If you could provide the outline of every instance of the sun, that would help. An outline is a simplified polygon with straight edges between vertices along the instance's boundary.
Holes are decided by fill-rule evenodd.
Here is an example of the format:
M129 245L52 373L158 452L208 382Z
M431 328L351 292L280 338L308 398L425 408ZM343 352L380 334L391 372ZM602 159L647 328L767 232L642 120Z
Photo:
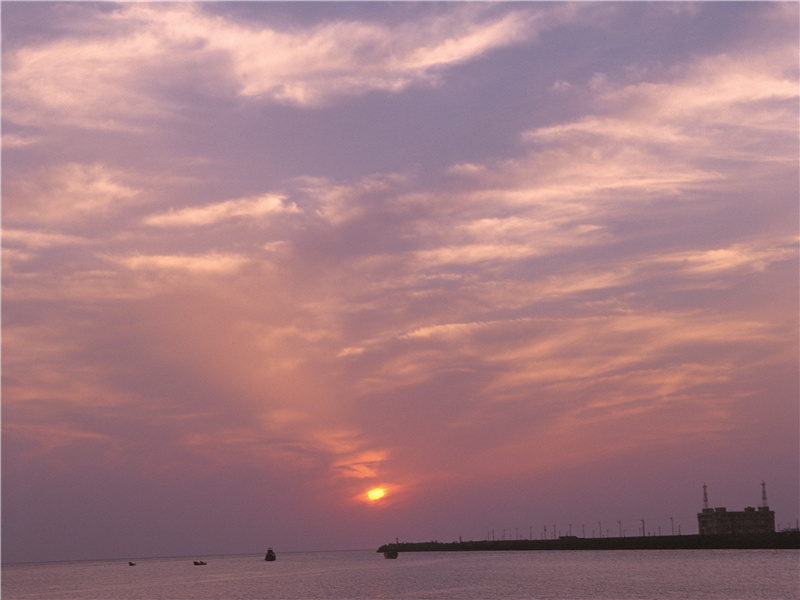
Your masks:
M386 495L386 490L383 488L374 488L366 492L368 500L372 501L376 501L382 498Z

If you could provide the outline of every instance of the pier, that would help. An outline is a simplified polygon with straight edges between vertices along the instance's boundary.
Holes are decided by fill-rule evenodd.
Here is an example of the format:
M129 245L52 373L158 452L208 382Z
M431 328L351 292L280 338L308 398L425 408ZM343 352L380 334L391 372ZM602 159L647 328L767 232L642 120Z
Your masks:
M379 548L377 552L393 551L401 552L462 551L545 551L568 550L653 550L676 549L800 549L800 531L784 531L785 532L699 535L686 535L587 538L572 536L563 536L557 539L537 540L491 540L444 542L433 541L427 542L406 542L385 544Z

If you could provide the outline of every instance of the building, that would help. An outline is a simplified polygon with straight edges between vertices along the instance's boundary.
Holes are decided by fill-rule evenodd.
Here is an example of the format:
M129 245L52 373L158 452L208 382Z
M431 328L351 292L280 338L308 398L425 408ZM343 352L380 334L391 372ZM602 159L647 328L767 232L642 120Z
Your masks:
M770 510L767 504L765 488L765 483L762 482L762 503L758 508L748 507L741 511L727 511L726 507L714 508L708 508L707 485L703 485L704 492L703 497L703 510L697 514L698 520L699 535L753 533L775 533L775 520L774 511Z
M700 535L721 534L760 533L770 533L775 532L775 521L774 512L767 507L748 507L741 511L727 511L725 507L704 509L698 515L698 527Z

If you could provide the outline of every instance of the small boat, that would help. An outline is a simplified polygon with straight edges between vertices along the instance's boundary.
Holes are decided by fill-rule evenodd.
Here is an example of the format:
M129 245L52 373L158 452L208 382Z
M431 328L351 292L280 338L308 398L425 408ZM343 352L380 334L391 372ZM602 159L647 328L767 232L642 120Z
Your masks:
M205 566L207 563L203 561L193 561L193 564L196 566Z
M136 563L130 561L128 562L129 566L136 566Z
M396 550L391 549L384 551L384 557L388 559L396 559L398 556L398 551Z
M276 559L276 555L273 549L269 548L265 556L265 561L275 561Z

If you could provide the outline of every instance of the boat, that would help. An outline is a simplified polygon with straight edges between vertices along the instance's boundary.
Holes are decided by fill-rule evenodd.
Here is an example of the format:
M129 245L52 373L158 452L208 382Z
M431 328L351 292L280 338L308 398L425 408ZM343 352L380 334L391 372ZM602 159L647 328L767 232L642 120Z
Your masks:
M270 547L267 552L265 556L265 561L275 561L276 559L276 555L273 549Z
M389 549L384 551L384 557L388 559L396 559L398 556L398 551L393 549Z
M196 566L205 566L207 563L203 561L193 561L193 564Z
M129 561L129 566L136 566L136 563Z

